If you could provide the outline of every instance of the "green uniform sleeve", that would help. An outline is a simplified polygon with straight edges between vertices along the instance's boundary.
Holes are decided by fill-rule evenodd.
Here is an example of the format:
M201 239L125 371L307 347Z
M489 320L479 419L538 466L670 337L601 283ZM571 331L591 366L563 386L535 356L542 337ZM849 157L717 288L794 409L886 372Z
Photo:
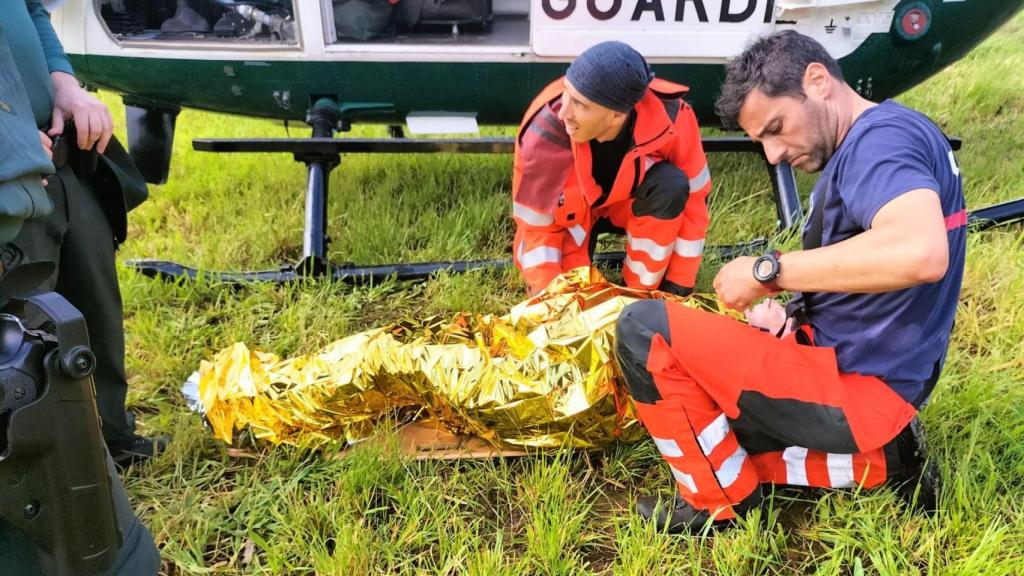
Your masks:
M0 245L14 239L24 220L49 214L52 210L52 204L42 185L41 175L54 173L54 166L47 157L40 142L39 131L6 34L0 28L0 139L4 143L0 148Z
M73 69L51 24L49 14L42 4L41 0L25 0L27 7L36 29L39 39L44 51L49 72L61 71L74 76Z

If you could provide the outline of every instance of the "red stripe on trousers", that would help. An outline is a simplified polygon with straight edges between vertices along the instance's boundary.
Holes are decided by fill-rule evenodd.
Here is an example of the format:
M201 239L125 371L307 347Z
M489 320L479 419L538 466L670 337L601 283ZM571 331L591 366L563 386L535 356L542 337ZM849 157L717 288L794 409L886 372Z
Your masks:
M652 273L662 272L661 278L656 285L648 287L654 289L666 278L682 286L693 286L700 261L699 257L684 259L674 252L674 245L681 232L685 228L687 215L685 211L670 219L662 219L651 216L634 216L632 209L635 199L626 200L609 206L593 209L591 227L599 218L607 218L613 225L626 231L636 238L647 239L661 246L669 246L668 256L660 261L654 261L645 252L634 250L627 242L626 251L631 260L640 262ZM640 282L639 276L624 266L622 273L627 286L636 288L645 286ZM685 270L685 274L674 273L672 277L668 278L668 270Z
M853 460L854 477L856 482L863 488L873 488L879 486L885 482L887 475L887 468L883 449L879 448L870 452L855 454Z
M805 469L807 481L810 486L831 487L831 483L828 471L827 462L827 454L823 452L817 451L809 450L806 457L805 464Z
M880 486L886 481L887 471L883 448L880 448L869 452L852 454L854 481L862 488L868 489ZM783 459L783 450L752 455L750 457L757 471L761 482L781 485L790 483L787 473L786 463ZM823 452L808 450L805 471L809 486L817 488L833 488L827 472L827 454Z

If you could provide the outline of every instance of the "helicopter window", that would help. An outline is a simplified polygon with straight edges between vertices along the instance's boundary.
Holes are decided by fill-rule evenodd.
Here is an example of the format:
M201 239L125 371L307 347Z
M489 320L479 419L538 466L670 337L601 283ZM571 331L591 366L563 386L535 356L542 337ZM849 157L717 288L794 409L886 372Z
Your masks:
M97 0L102 18L112 34L118 41L153 41L166 42L202 40L207 41L289 44L296 44L298 39L297 25L295 21L292 0Z
M323 0L326 42L330 44L357 44L361 46L394 44L488 46L524 46L529 44L529 0Z

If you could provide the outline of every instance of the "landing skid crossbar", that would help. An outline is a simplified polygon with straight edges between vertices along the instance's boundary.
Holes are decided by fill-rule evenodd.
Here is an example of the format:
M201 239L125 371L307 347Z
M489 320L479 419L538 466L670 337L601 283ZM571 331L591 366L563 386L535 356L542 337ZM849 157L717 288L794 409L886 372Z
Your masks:
M389 279L405 281L426 279L439 272L460 273L477 270L509 268L512 264L511 258L487 259L363 266L346 265L342 266L331 265L329 275L332 280L352 284L377 284ZM168 261L154 260L135 260L132 265L146 276L170 280L185 278L192 280L202 278L212 282L234 284L243 284L255 282L268 282L283 283L312 278L314 276L292 267L286 267L275 270L236 272L210 272ZM743 244L710 247L709 250L721 259L731 259L739 255L763 252L768 247L768 239L760 238ZM595 254L594 262L604 264L614 269L621 268L625 255L624 251ZM327 273L319 276L327 278Z

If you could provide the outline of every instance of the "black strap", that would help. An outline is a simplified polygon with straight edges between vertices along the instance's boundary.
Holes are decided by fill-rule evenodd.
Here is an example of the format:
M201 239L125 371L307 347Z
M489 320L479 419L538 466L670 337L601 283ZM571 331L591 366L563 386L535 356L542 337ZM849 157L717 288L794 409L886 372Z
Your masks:
M809 225L807 233L802 240L802 246L804 250L819 248L822 243L825 198L817 198L812 207L809 216ZM787 320L780 331L784 331L790 317L794 320L794 328L798 329L802 325L810 324L810 300L814 294L809 292L797 292L785 307L786 316Z
M811 213L809 216L809 226L807 235L802 239L802 246L804 250L809 250L821 247L823 232L824 198L820 198L812 207Z

